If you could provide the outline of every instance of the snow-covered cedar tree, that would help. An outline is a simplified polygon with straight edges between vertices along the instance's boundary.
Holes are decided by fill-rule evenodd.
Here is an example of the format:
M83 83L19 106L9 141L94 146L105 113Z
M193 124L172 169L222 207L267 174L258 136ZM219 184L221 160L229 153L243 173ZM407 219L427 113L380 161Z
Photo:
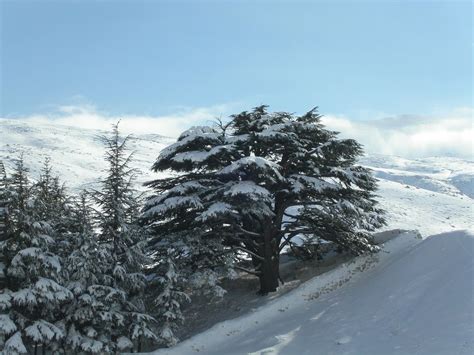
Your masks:
M259 275L261 293L274 292L279 284L279 254L287 247L298 241L310 239L315 243L332 242L356 254L377 251L369 233L384 224L383 215L374 198L377 183L369 170L355 163L362 152L361 145L353 139L338 139L338 133L327 129L321 124L321 115L314 109L300 116L285 112L268 113L266 105L231 116L227 124L220 122L213 127L194 127L182 133L177 142L161 151L152 169L172 173L171 177L152 181L147 184L157 192L146 202L144 217L153 229L155 237L151 245L158 249L163 240L174 240L174 245L183 244L183 256L193 264L213 267L222 262L223 256L232 253L235 267ZM247 267L237 261L243 258L252 260Z
M34 192L27 176L27 170L24 165L23 158L19 158L8 184L7 192L9 224L6 232L6 236L0 243L0 251L3 256L4 270L4 287L0 291L0 349L4 354L31 353L36 353L39 346L53 350L58 349L64 336L64 332L59 321L63 304L72 298L71 292L62 285L62 267L60 257L52 252L55 242L54 238L55 232L49 223L43 218L46 214L43 203Z
M156 339L153 329L154 318L147 314L143 300L143 295L146 284L146 279L142 269L148 262L145 252L146 231L138 225L139 209L139 198L133 188L135 171L129 167L132 155L127 153L127 145L129 137L121 138L116 123L110 136L102 137L106 148L105 159L108 165L107 174L101 183L101 190L93 192L93 201L98 206L97 223L99 229L98 242L101 246L99 251L105 254L95 261L101 263L105 277L99 284L88 287L94 301L100 302L102 308L98 309L96 316L100 317L104 326L99 329L90 329L90 336L103 343L106 347L99 351L113 352L129 349L136 345L139 351L143 341L151 341Z

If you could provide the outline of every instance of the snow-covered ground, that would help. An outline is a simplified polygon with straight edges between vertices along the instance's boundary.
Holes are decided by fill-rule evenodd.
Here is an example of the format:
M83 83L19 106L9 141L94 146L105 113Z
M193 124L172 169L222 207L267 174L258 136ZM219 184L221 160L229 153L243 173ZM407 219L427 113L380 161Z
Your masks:
M378 196L380 196L379 201L387 213L388 225L384 228L388 230L395 229L403 229L418 230L424 237L443 232L461 229L472 229L474 222L474 209L473 200L467 196L459 195L454 196L442 193L414 187L410 185L401 184L390 180L380 179Z
M420 242L415 233L407 232L387 243L385 251L374 257L360 257L308 281L297 288L262 305L252 312L235 319L219 323L210 329L185 341L172 350L160 350L158 354L242 354L246 353L267 354L466 354L474 353L474 312L473 235L474 209L473 198L474 162L456 158L440 157L412 160L392 156L368 155L361 160L362 164L373 169L380 181L379 200L387 213L388 224L385 229L418 230L425 240ZM108 132L57 125L35 124L27 121L0 119L0 156L9 171L21 151L33 177L37 176L45 156L51 157L54 169L73 191L96 185L104 166L102 145L97 137ZM133 137L130 148L135 151L134 167L138 168L139 183L159 177L149 170L160 150L175 140L155 133Z
M474 354L473 278L474 274L474 235L467 231L455 231L432 236L422 241L413 233L405 233L386 243L385 252L374 256L359 257L307 282L293 291L242 317L220 323L208 330L179 344L175 348L158 350L155 354L180 355L201 353L210 355L233 354L444 354Z

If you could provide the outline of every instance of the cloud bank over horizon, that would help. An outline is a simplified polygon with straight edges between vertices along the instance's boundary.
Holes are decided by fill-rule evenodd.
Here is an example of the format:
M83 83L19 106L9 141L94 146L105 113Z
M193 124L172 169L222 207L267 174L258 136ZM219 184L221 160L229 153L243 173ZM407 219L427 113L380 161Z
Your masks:
M142 115L115 115L100 111L94 105L84 104L82 105L72 105L60 106L48 113L34 114L28 116L8 117L2 119L19 119L33 123L44 124L58 124L80 128L87 129L110 130L112 125L120 121L120 130L127 134L156 134L171 137L177 137L182 131L191 126L196 125L209 125L218 117L222 117L222 112L227 112L232 104L225 104L206 107L176 109L176 113L160 116Z
M355 139L363 144L367 153L390 155L396 155L409 158L414 158L434 156L447 156L474 159L473 152L474 122L473 117L474 109L466 107L453 110L448 113L440 115L398 115L379 119L359 121L350 119L344 116L330 115L323 118L323 123L329 128L340 132L342 137Z
M473 120L474 109L470 107L454 109L448 113L440 115L397 115L380 119L368 120L353 120L348 117L340 115L331 115L323 116L322 122L330 129L340 132L342 138L353 138L363 144L367 153L376 154L395 155L408 158L419 158L433 156L447 156L473 159L473 146L472 139L474 135ZM44 124L58 124L72 126L85 129L109 130L112 124L120 120L120 128L124 133L139 134L157 134L170 137L176 137L184 130L194 125L209 125L219 117L225 119L233 107L229 104L224 104L215 106L190 109L183 109L174 114L159 116L133 115L113 115L101 112L91 105L71 106L60 106L54 112L20 117L0 119L19 119L33 123Z

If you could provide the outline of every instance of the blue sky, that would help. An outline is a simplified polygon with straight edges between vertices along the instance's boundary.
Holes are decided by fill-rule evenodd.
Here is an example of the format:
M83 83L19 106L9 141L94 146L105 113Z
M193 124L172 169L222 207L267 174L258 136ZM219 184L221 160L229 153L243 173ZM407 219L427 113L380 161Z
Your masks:
M167 115L184 108L224 106L223 111L245 109L265 102L274 110L302 111L318 105L323 113L341 114L359 120L402 114L428 114L472 106L472 5L469 1L215 1L1 1L1 90L0 117L11 117L34 114L66 105L92 105L99 110L116 115Z

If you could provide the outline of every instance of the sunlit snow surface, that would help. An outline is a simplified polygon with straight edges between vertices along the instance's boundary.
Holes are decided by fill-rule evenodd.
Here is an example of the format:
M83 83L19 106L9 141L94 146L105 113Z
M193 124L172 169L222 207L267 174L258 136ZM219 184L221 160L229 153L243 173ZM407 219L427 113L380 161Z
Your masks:
M37 177L45 158L49 156L54 171L59 174L62 180L66 181L69 188L74 191L94 186L103 174L104 164L104 148L99 138L110 132L59 125L47 124L33 124L24 120L12 120L0 119L0 159L11 169L14 161L23 151L26 165L30 170L33 178ZM158 176L150 171L152 163L163 148L172 143L174 139L152 133L145 135L132 136L129 142L129 147L134 156L133 168L137 169L138 182L142 183Z
M447 231L461 229L472 229L474 222L473 188L474 180L474 162L455 158L438 157L415 160L410 160L397 157L379 156L375 155L362 158L361 163L373 169L374 173L379 179L379 200L387 213L388 224L387 229L414 229L419 230L423 237Z
M210 329L179 344L175 348L159 350L156 354L181 355L198 353L211 355L232 354L362 354L366 355L387 354L472 354L474 350L473 288L474 266L474 235L466 231L455 231L432 236L424 240L417 239L413 233L405 233L386 243L385 253L380 253L375 257L360 257L333 270L308 281L293 291L242 317L220 323Z

